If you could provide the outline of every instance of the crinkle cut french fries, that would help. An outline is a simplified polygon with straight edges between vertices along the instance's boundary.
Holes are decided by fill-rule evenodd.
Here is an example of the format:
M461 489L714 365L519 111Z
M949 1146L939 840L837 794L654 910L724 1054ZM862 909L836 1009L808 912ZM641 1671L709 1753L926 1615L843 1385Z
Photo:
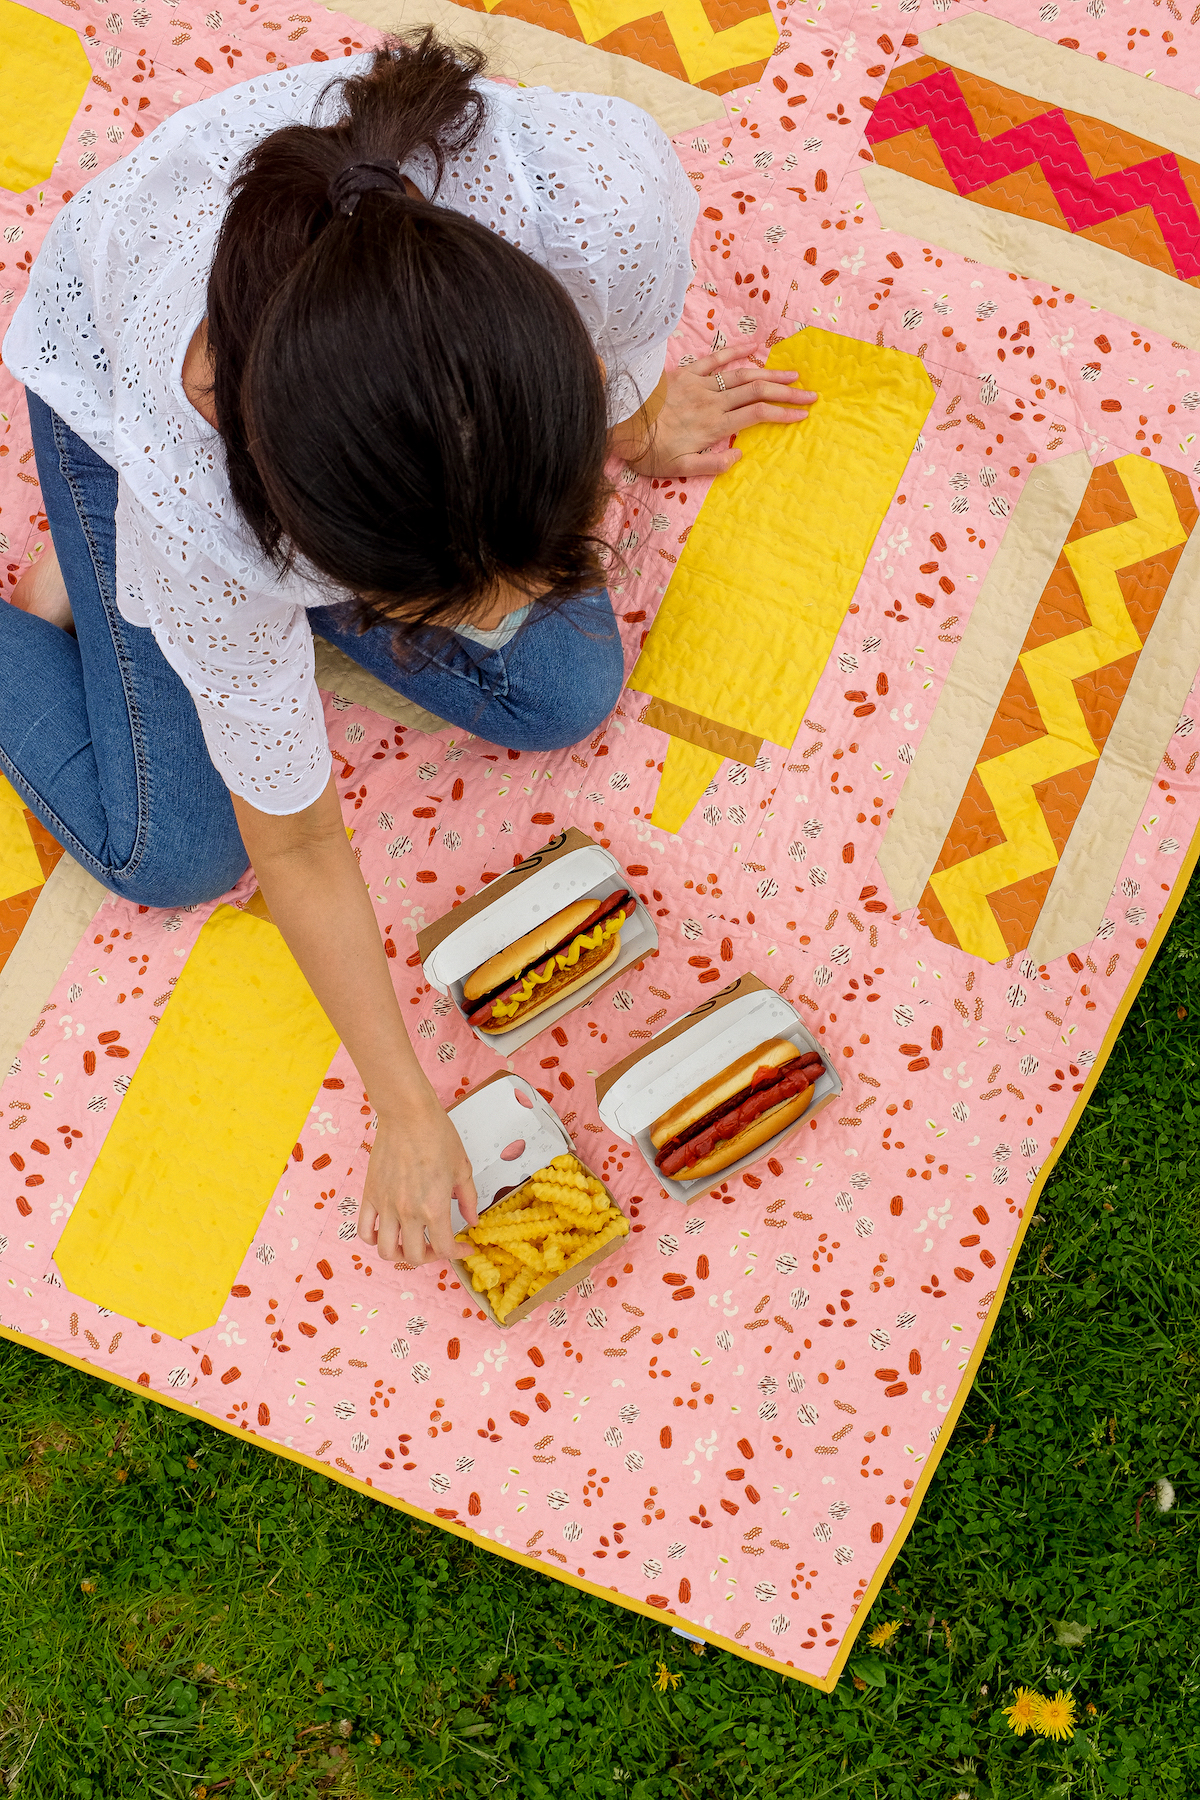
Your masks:
M521 1186L487 1209L478 1225L458 1235L457 1242L477 1246L474 1253L463 1258L477 1292L485 1293L493 1310L502 1323L516 1306L614 1238L628 1234L627 1218L611 1203L601 1183L585 1171L575 1157L565 1153L529 1177Z

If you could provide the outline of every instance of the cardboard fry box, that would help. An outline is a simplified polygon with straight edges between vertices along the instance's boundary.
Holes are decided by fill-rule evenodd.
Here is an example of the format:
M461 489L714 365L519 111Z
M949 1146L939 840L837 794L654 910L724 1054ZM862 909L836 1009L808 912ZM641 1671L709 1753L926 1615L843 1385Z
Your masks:
M530 1084L514 1074L498 1072L448 1113L458 1131L472 1164L481 1221L492 1203L563 1153L578 1154L556 1113ZM610 1255L629 1250L629 1235L615 1238L555 1277L547 1285L514 1308L503 1322L496 1316L485 1294L475 1291L471 1272L460 1258L454 1261L454 1269L468 1299L502 1330L517 1325L537 1309L562 1297ZM599 1181L611 1203L623 1212L607 1185L578 1157L587 1174ZM456 1234L466 1228L456 1201L452 1204L452 1220Z
M424 928L416 938L426 980L439 992L450 997L465 1022L470 1009L463 1001L463 982L476 968L571 902L586 898L598 901L626 888L634 894L636 910L622 926L620 954L614 964L525 1023L497 1035L473 1028L476 1037L505 1059L617 978L628 967L657 949L659 937L653 920L615 856L574 827L569 829L469 900Z
M599 1118L618 1136L637 1147L655 1180L665 1191L686 1204L774 1153L842 1092L843 1085L826 1048L809 1032L792 1005L754 975L747 973L596 1079ZM758 1044L772 1038L783 1038L820 1055L825 1066L804 1113L772 1138L719 1173L702 1180L680 1181L662 1175L655 1166L650 1127L663 1113Z

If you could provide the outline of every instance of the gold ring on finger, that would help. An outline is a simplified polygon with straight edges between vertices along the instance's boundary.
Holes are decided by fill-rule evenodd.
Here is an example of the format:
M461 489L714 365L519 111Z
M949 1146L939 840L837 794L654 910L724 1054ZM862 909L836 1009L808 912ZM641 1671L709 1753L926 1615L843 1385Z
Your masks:
M726 391L726 385L720 371L714 373L714 378L717 384L718 389L722 392Z

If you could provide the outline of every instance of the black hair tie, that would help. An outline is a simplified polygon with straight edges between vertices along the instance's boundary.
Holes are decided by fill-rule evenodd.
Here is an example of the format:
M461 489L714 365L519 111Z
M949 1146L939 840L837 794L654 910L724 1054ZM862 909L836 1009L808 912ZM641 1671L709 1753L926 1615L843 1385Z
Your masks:
M376 189L389 189L404 193L404 180L398 163L378 162L361 162L344 167L332 180L329 187L329 201L335 212L350 217L363 193Z

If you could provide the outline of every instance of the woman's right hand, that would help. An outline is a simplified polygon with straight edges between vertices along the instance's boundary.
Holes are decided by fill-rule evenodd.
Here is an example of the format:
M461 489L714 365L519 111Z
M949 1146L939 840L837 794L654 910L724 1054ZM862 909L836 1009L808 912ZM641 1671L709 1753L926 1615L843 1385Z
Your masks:
M401 1013L370 894L345 832L336 785L332 776L320 798L299 814L267 816L234 794L235 815L272 918L346 1048L377 1111L376 1133L365 1180L358 1234L386 1260L421 1264L433 1256L446 1260L455 1254L450 1202L455 1195L468 1224L477 1223L476 1200L471 1168L462 1144L415 1055Z
M463 1246L455 1244L450 1202L454 1196L468 1225L477 1224L476 1194L471 1167L459 1135L431 1090L402 1115L378 1116L359 1218L359 1238L376 1248L381 1260L418 1266L431 1258L445 1261L463 1254Z
M645 449L632 453L615 442L616 453L626 455L637 473L653 477L680 479L723 474L741 460L743 452L732 443L733 435L757 424L791 425L803 422L819 395L792 385L800 379L796 371L764 368L745 361L745 347L735 345L665 372L666 398L650 430Z

